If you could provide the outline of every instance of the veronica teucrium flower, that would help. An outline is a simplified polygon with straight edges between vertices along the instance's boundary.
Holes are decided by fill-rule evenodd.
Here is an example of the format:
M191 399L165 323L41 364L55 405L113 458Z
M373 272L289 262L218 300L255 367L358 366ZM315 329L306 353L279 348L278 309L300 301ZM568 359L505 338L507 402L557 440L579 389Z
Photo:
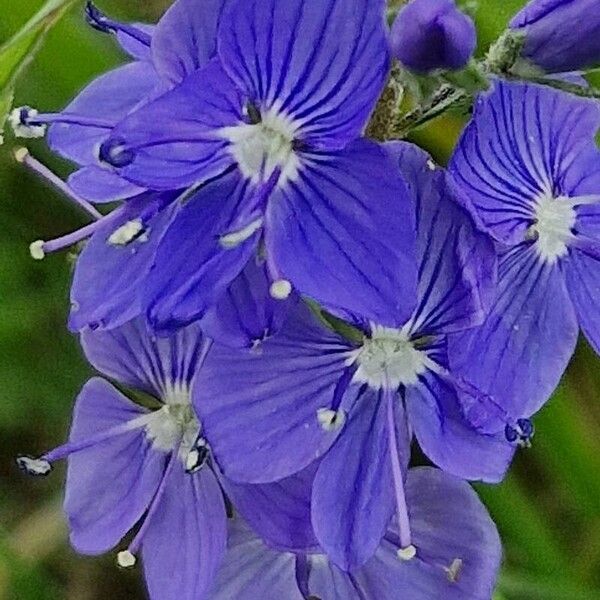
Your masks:
M406 189L381 146L360 137L385 83L389 62L383 0L327 0L321 3L299 0L233 1L225 4L217 33L217 55L204 66L186 76L174 89L130 114L116 127L103 147L111 150L116 173L137 185L161 189L202 186L197 195L188 199L164 235L147 286L147 312L152 325L159 328L176 314L180 320L209 308L214 294L221 293L257 251L266 256L274 297L286 298L292 287L324 304L335 313L357 312L381 321L388 305L397 304L397 294L414 283L414 224L409 214ZM202 223L202 236L195 230Z
M473 55L477 41L476 29L472 19L458 9L454 0L412 0L401 8L391 29L392 54L407 68L416 72L425 73L436 70L457 70L465 67Z
M68 519L71 543L79 553L96 555L114 549L129 531L138 528L127 548L118 552L118 563L124 567L132 567L140 551L150 597L157 600L198 600L206 596L226 548L226 512L222 486L238 510L273 547L295 550L313 546L316 542L310 528L310 484L313 474L308 470L294 478L263 486L238 485L223 478L211 457L210 446L190 401L192 381L195 371L200 368L210 344L197 325L182 329L172 337L155 339L148 335L143 320L139 319L109 332L84 332L82 342L87 358L104 375L145 400L142 404L133 401L105 379L96 376L83 387L75 405L69 441L39 458L19 457L18 462L23 469L34 475L46 475L56 461L66 458L68 463L64 508Z
M466 205L495 240L500 258L498 291L489 315L481 328L458 335L449 343L452 368L469 375L476 386L491 394L513 420L505 433L512 440L531 433L531 425L523 421L539 409L555 389L574 351L580 327L596 351L600 350L598 289L600 273L600 153L593 139L600 125L600 107L597 102L589 101L546 88L526 84L497 82L492 90L478 99L474 116L463 135L450 164L450 170Z
M551 73L572 71L592 67L600 64L600 13L597 0L532 0L513 18L510 24L511 29L523 32L525 36L523 56L546 71Z
M409 470L407 481L407 495L417 554L409 561L398 556L398 532L394 524L389 528L374 556L362 567L351 572L344 572L333 564L323 552L316 548L304 553L278 552L268 547L238 519L232 522L228 554L209 600L228 600L240 598L267 600L303 600L315 598L322 600L404 600L408 597L412 600L489 600L492 596L501 558L500 541L495 527L486 510L473 491L466 483L432 468L419 468Z
M412 542L406 515L402 471L408 461L412 430L430 458L445 469L460 476L496 481L502 477L514 451L504 436L504 421L499 434L489 434L488 427L505 416L492 399L479 391L464 377L456 377L449 368L446 353L446 335L481 323L494 292L495 252L486 235L477 231L467 213L453 202L442 171L431 170L428 156L410 145L400 144L389 147L412 184L417 217L420 280L410 296L398 300L416 308L410 318L390 304L384 324L356 318L354 336L344 336L325 326L305 305L299 305L278 334L252 352L242 352L215 345L198 377L193 400L213 441L214 453L227 476L238 481L269 482L293 474L322 457L316 473L312 497L312 521L321 546L341 568L352 569L364 564L375 552L395 510L399 518L402 548L411 548Z
M102 146L115 126L128 114L177 84L187 75L209 61L216 52L216 28L223 2L219 0L177 0L164 15L157 26L121 23L109 18L99 11L91 1L86 3L86 14L89 25L100 31L114 34L120 45L134 60L99 77L87 87L60 113L41 114L27 107L15 110L13 124L17 133L30 136L36 132L42 135L49 124L48 141L51 148L81 167L69 179L69 185L80 196L96 202L105 202L135 196L145 189L120 177L112 166L114 151L110 145Z

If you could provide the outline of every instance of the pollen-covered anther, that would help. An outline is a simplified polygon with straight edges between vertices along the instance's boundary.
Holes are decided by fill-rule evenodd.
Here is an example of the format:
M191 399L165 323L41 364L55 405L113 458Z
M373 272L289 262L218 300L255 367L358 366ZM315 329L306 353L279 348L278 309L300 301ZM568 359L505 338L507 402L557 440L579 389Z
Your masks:
M407 547L398 549L397 554L398 558L403 561L409 561L415 558L417 554L417 550L415 546L411 544Z
M52 471L52 467L49 461L41 458L36 458L25 456L19 456L16 460L18 467L29 475L38 477L47 475Z
M455 558L452 562L448 567L443 567L447 575L448 580L452 583L456 583L462 571L463 565L464 565L463 560L459 558Z
M117 246L125 246L138 239L143 241L142 236L145 230L142 222L140 219L137 219L129 221L117 229L109 236L108 241L109 244Z
M188 453L185 460L185 469L187 474L193 474L199 472L206 464L208 460L210 452L205 440L201 439L195 445Z
M275 299L280 300L284 300L288 299L292 292L292 287L291 282L285 279L280 279L273 282L270 287L270 295Z
M13 154L15 159L18 163L24 163L27 159L27 158L30 154L29 150L25 147L21 147L14 150Z
M44 137L47 128L47 124L37 123L34 122L36 116L39 114L38 111L30 107L20 107L12 110L8 117L8 122L17 138L32 139Z
M46 243L42 240L37 240L30 244L29 249L31 257L35 260L42 260L45 258L46 254L44 247Z
M336 431L340 429L344 426L346 419L346 413L341 409L336 411L329 408L321 408L317 410L317 418L321 428L327 431Z
M136 564L137 560L134 554L132 554L129 550L120 551L117 555L117 563L119 567L126 569L133 568Z

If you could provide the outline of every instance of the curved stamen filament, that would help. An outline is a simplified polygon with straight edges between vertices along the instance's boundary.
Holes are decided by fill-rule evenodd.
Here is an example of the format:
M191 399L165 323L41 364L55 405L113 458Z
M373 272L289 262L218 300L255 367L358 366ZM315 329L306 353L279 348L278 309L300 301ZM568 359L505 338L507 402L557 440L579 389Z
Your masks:
M15 158L19 163L23 164L32 171L50 184L72 201L79 207L96 220L102 219L102 215L91 203L75 194L68 185L47 167L33 157L26 148L20 148L14 151Z
M397 393L387 388L382 394L384 403L386 401L388 438L394 486L400 543L401 547L398 554L401 559L408 560L415 556L416 551L412 543L412 535L404 484L404 479L402 471L396 427L396 421L394 407L397 400Z
M103 33L112 33L121 32L133 38L144 45L150 47L152 38L149 34L137 27L127 24L118 22L111 19L96 7L92 1L88 0L86 3L85 11L88 24L95 29Z
M63 113L40 113L33 115L25 115L22 119L26 125L41 125L57 123L105 129L110 130L114 128L115 123L108 120L65 112Z

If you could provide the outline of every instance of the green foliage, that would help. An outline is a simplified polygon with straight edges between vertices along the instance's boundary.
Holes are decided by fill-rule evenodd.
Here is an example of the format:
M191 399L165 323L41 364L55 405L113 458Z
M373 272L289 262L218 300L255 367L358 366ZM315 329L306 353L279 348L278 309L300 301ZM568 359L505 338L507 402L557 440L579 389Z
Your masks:
M8 41L0 47L0 129L4 124L6 115L11 106L14 93L14 87L17 79L23 72L41 46L48 31L55 25L71 6L79 0L48 0L36 15Z

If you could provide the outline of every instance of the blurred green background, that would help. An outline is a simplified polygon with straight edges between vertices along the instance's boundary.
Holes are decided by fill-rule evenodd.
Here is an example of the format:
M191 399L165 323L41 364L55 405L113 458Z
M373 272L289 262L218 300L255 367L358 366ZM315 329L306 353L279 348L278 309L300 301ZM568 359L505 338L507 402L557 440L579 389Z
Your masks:
M59 468L53 477L35 481L20 474L13 462L18 453L37 454L64 441L73 400L90 371L81 356L76 340L64 328L68 304L68 289L72 259L65 253L39 263L29 259L28 246L33 239L54 237L82 225L85 219L56 193L13 162L12 151L22 143L8 135L0 156L0 600L133 600L145 598L136 573L118 572L113 557L81 558L70 549L61 512L61 492L64 470ZM500 530L506 551L497 600L600 600L600 378L599 361L583 342L559 390L535 421L537 432L532 449L520 453L508 479L498 487L478 486ZM46 110L60 109L88 80L124 59L109 38L86 27L78 5L49 34L41 50L17 86L16 105L27 104ZM524 3L517 0L467 0L461 4L477 19L482 50L501 32L511 15ZM99 5L117 18L154 22L170 2L166 0L99 0ZM462 125L459 117L449 117L420 132L417 139L442 161L448 156ZM10 37L44 4L42 0L0 0L0 45ZM69 165L49 155L42 140L27 143L33 154L64 176L69 172Z

